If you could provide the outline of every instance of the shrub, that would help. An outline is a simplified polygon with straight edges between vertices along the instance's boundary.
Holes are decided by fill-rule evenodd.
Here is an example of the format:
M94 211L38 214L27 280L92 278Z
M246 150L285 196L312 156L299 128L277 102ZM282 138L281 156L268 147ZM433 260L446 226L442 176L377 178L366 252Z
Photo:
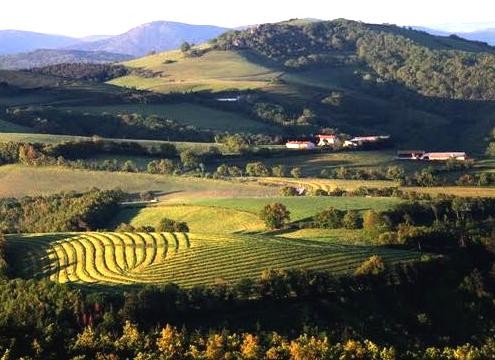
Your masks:
M271 204L267 204L261 211L260 214L260 218L264 221L267 228L272 229L279 229L283 227L290 219L290 213L284 205L280 203L275 203Z
M289 186L285 186L280 189L280 194L283 196L297 196L298 194L297 190L295 187Z
M396 232L390 231L392 232L387 232L380 234L377 239L376 237L375 243L378 245L395 245L399 244L398 234Z
M283 165L275 165L277 166L273 166L271 170L274 177L285 177L286 175L286 167Z
M351 210L347 211L342 220L342 224L344 228L349 229L358 229L362 227L362 223L363 221L358 211L354 210Z
M302 177L302 173L300 168L298 167L296 167L292 169L290 173L293 178L300 178Z
M327 228L332 229L341 228L343 220L344 215L344 211L337 209L333 208L329 208L315 215L314 220L314 226L318 228Z
M145 233L155 232L155 228L153 226L147 225L143 225L136 228L137 233L138 232L147 232Z
M381 231L386 230L390 227L383 215L374 210L369 210L364 213L363 218L363 227L365 230L372 231Z
M356 269L355 274L357 276L379 275L385 271L386 267L384 262L382 258L378 255L374 255L366 260Z
M133 160L128 160L126 161L125 161L121 168L122 171L129 172L137 172L137 167Z
M182 165L186 168L193 169L198 167L201 161L201 160L198 154L194 153L192 150L188 149L183 151L180 154L180 158Z
M172 174L176 169L176 167L173 161L168 159L163 159L159 160L154 160L147 164L147 170L149 173L156 174Z
M269 176L270 173L268 168L261 162L255 162L251 163L246 164L246 172L248 176L260 177Z
M328 196L328 192L322 189L318 189L320 188L314 190L312 195L315 196Z
M189 232L189 228L187 224L188 223L182 222L167 218L163 218L156 227L156 231L161 232Z
M340 197L345 195L347 194L346 190L341 189L337 187L333 189L327 194L330 196Z
M229 176L234 177L239 177L243 175L242 171L243 170L236 166L229 166L228 168L228 172Z

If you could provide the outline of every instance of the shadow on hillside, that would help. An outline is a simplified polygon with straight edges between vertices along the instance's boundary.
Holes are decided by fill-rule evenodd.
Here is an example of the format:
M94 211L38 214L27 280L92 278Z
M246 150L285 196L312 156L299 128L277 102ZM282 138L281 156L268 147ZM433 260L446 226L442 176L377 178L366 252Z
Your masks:
M43 235L50 237L50 241L44 242L37 246L32 245L27 242L36 240L24 239L25 244L20 242L7 247L7 261L9 265L9 277L28 279L33 278L47 278L63 270L67 267L74 264L69 263L60 268L60 262L56 254L51 246L51 243L72 238L71 235L66 233Z

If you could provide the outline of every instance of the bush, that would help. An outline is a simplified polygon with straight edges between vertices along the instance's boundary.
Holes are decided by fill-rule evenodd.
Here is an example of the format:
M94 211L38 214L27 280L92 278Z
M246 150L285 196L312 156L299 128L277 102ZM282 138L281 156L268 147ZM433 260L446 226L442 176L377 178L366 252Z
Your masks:
M161 232L189 232L189 228L187 224L188 223L176 221L172 219L167 218L163 218L156 227L156 231Z
M390 228L390 224L384 216L380 213L374 210L369 210L364 213L363 218L363 229L370 231L382 231L386 230Z
M327 194L330 196L340 197L345 195L347 194L346 190L341 189L337 187L333 189Z
M143 225L136 228L136 232L147 232L145 233L155 232L155 228L153 226L147 225Z
M314 196L328 196L328 192L322 189L318 189L320 188L316 189L315 189L312 194Z
M384 272L386 268L385 264L382 258L378 255L374 255L366 260L356 269L355 274L357 276L361 276L378 275Z
M302 177L302 173L300 168L298 167L296 167L292 169L290 173L293 178L300 178Z
M275 203L271 204L267 204L261 211L260 214L260 218L264 221L267 228L272 229L279 229L283 227L290 219L290 213L284 205L280 203Z
M159 160L154 160L147 164L147 171L152 174L173 174L176 169L176 167L173 161L168 159L163 159Z
M314 220L314 226L318 228L327 228L332 229L341 228L343 224L344 211L337 209L333 208L329 208L315 215Z
M376 237L375 244L380 245L395 245L399 244L398 234L396 232L390 231L392 232L387 232L380 234L377 239Z
M182 151L180 154L180 158L181 162L184 167L189 169L193 169L198 167L201 161L200 156L188 148L187 150Z
M347 211L342 220L342 224L344 228L349 229L358 229L362 227L363 220L358 211L354 210L350 210L348 211Z
M122 171L127 172L137 172L137 167L133 160L128 160L126 161L125 161L121 168Z
M275 165L277 166L273 166L271 170L274 177L286 177L286 167L283 165Z
M246 164L246 173L248 176L261 177L265 177L270 175L269 169L261 162L255 162L251 163Z
M280 189L280 194L283 196L298 196L297 188L289 186L285 186Z

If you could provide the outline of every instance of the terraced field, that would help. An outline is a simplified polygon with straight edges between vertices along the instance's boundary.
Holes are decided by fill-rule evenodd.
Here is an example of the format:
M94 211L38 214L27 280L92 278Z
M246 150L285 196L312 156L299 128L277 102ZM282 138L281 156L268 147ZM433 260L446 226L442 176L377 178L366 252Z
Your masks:
M122 285L175 283L187 287L202 284L212 284L219 281L235 282L243 278L257 278L264 269L277 269L300 268L328 271L338 274L353 272L363 260L374 254L381 255L387 263L418 260L417 252L362 246L352 246L256 236L167 233L83 233L20 235L11 235L7 237L9 250L12 255L11 264L15 264L13 270L17 276L28 278L47 278L62 283L97 285Z

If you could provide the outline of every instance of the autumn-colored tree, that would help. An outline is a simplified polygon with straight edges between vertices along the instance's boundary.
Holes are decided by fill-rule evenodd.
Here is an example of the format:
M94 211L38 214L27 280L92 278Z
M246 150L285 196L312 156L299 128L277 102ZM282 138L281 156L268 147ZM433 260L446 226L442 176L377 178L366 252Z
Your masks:
M355 273L356 276L378 275L384 272L386 267L385 263L381 257L377 255L373 255L362 263L356 270Z
M157 339L156 344L160 352L164 359L169 360L178 360L183 359L184 355L184 347L185 347L182 333L175 328L167 324L165 328L162 329L160 337Z
M208 338L206 345L205 355L206 359L211 360L223 360L225 355L225 339L223 335L219 334L211 334Z
M295 340L291 341L290 346L290 352L293 360L322 360L327 358L329 350L329 346L327 338L317 338L313 336L310 337L305 334Z
M245 333L247 334L243 334L242 342L240 348L243 359L248 360L255 360L260 358L260 354L261 350L259 343L259 341L257 337L251 334Z

